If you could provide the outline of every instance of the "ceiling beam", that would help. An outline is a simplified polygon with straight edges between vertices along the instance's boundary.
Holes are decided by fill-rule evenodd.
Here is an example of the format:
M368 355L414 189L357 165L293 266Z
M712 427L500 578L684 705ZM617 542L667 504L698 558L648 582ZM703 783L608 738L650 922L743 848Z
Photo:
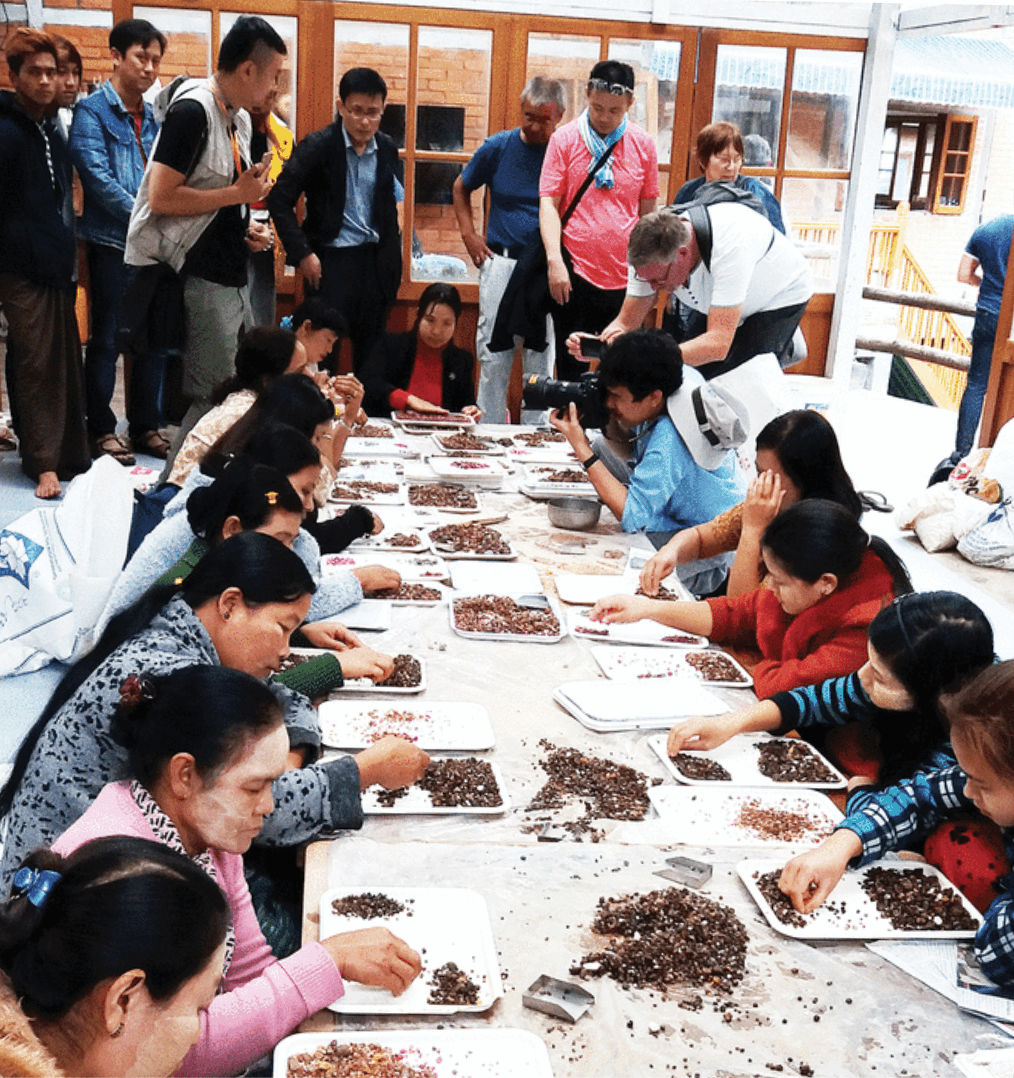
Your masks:
M964 32L1014 25L1014 5L953 4L903 10L898 19L898 37L914 37Z

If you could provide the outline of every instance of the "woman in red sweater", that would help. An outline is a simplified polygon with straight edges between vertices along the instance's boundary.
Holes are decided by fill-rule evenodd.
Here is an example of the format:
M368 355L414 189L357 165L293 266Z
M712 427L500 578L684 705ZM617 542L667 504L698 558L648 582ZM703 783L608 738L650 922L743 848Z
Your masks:
M598 601L590 617L605 622L629 622L646 618L760 655L753 670L755 692L761 698L856 671L867 661L867 628L878 612L899 594L913 590L908 575L899 558L882 539L868 536L852 514L837 504L821 499L808 499L793 506L774 519L764 532L761 551L768 575L763 586L744 595L695 601L663 601L637 596L617 595Z
M366 391L364 407L369 415L390 415L392 411L408 410L433 413L460 412L479 418L481 414L475 403L474 360L472 353L455 345L453 338L462 307L460 295L453 285L434 282L422 292L413 329L406 333L383 333L374 347L361 374Z

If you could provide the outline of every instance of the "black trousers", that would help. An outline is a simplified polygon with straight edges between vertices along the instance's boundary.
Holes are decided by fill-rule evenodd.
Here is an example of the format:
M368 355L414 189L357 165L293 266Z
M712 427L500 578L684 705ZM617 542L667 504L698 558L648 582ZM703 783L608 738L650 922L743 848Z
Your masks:
M349 325L349 336L353 353L353 370L358 376L385 324L388 306L381 287L377 270L377 244L365 244L357 247L325 248L319 252L322 270L319 293L325 301L342 313ZM337 369L339 344L326 362L333 373Z
M556 375L558 379L575 380L588 371L589 365L574 358L566 348L567 336L576 331L597 334L618 315L625 297L625 288L614 290L599 289L571 269L571 294L567 305L553 305L551 312L555 329L556 347Z

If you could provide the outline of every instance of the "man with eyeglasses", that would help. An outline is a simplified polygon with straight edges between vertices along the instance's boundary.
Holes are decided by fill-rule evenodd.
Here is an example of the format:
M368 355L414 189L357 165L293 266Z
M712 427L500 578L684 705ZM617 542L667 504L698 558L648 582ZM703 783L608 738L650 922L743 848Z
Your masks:
M548 263L548 282L553 301L558 378L577 378L586 368L567 351L566 340L574 330L595 334L616 318L624 302L626 281L626 241L639 218L654 210L659 190L656 145L648 133L629 121L628 114L634 99L634 71L629 65L608 59L593 66L586 88L586 108L577 118L558 129L549 141L540 181L540 225ZM563 228L560 217L573 199L593 164L613 145L613 149Z
M397 207L403 196L397 145L379 130L388 91L383 77L371 68L354 68L344 73L339 84L338 120L301 140L269 195L266 203L289 263L298 267L311 291L319 291L328 305L340 311L348 321L354 372L359 373L385 324L388 308L397 295L402 269L401 238ZM301 228L296 219L295 205L304 193L307 211ZM328 366L337 369L338 355L333 351Z
M489 343L502 297L526 242L539 226L539 180L548 142L565 110L563 88L558 80L535 75L521 92L521 126L494 134L484 142L454 182L451 194L462 239L475 266L479 267L479 311L476 334L476 352L480 365L477 405L493 422L502 422L506 416L508 386L517 349L493 351ZM551 319L546 315L546 349L522 348L523 377L553 373L554 353ZM489 194L489 217L485 236L475 230L471 198L472 192L485 185ZM539 410L521 410L521 423L538 423L543 413Z
M783 362L789 358L789 346L814 289L807 261L792 242L759 213L745 205L727 202L702 207L710 226L710 236L700 234L688 215L668 206L645 217L631 231L627 254L630 269L626 296L618 316L600 334L608 342L641 326L659 291L672 293L676 299L707 317L705 331L679 344L684 362L697 368L707 380L725 372L760 354L773 353Z

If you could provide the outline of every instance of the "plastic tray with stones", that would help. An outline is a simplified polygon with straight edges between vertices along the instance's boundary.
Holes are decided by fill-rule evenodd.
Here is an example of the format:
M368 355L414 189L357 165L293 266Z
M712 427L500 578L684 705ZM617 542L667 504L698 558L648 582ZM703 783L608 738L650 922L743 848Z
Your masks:
M381 600L389 603L393 606L406 606L410 607L427 606L435 606L447 600L451 590L440 580L433 579L420 582L403 580L403 585L407 587L418 586L426 588L438 593L435 597L430 598L388 597Z
M382 695L415 695L425 692L427 687L426 674L426 661L421 656L412 656L420 665L420 680L418 685L405 687L388 685L373 682L370 678L359 678L345 679L339 692L344 695L346 693L366 693ZM341 701L325 701L318 710L322 727L324 726L324 708L328 708ZM329 741L325 738L324 743L338 747L349 747L333 741Z
M379 565L393 569L401 575L403 581L425 583L447 579L449 570L442 557L431 554L414 555L381 551L373 552L369 551L355 552L348 550L336 554L324 555L321 559L322 572L335 572L373 565Z
M562 462L558 464L524 464L521 485L522 492L535 497L548 497L594 495L596 490L584 470L575 462L572 466ZM549 481L548 476L561 471L572 473L581 477L578 481Z
M518 552L512 541L504 539L509 549L506 553L489 552L485 553L476 552L465 549L458 550L434 537L432 530L428 534L432 548L442 558L449 561L454 560L471 560L485 562L496 562L513 561L518 558Z
M759 888L756 879L771 872L780 873L785 864L783 860L748 859L740 862L736 868L739 877L771 927L780 934L803 940L946 939L972 939L982 921L981 915L938 869L926 863L895 859L882 860L855 870L848 870L822 906L809 914L799 914L807 924L801 927L781 921ZM861 881L874 867L902 872L919 870L938 880L942 888L958 897L962 906L974 919L977 928L925 930L895 928L888 919L877 910L873 901L860 886Z
M479 752L491 749L496 741L487 709L482 704L457 702L396 705L332 699L320 705L319 714L323 743L329 746L354 751L366 748L380 737L390 734L404 737L426 752Z
M320 901L320 938L358 929L380 927L387 928L423 956L423 971L401 995L396 997L384 989L347 980L344 995L329 1008L339 1014L423 1014L444 1015L462 1012L480 1013L490 1008L503 993L498 957L487 904L481 894L469 889L364 886L326 890ZM431 1004L426 1001L433 987L429 974L448 962L453 962L479 986L479 1000L473 1004ZM349 914L336 914L333 908L334 900L362 894L380 894L404 906L403 912L383 917L366 919Z
M474 457L493 456L503 456L505 452L504 448L489 439L485 439L471 431L466 431L466 436L484 442L483 448L458 449L452 444L445 444L447 440L453 438L454 434L447 432L433 433L431 437L438 454L445 456L450 453L465 452Z
M606 677L615 680L643 680L668 677L691 678L713 688L752 688L753 682L746 670L734 659L723 652L697 649L665 650L655 647L597 645L591 649L592 655ZM705 677L691 663L687 657L698 654L721 656L722 662L727 662L737 675L736 679L712 678Z
M451 412L431 415L424 413L397 411L391 416L394 424L403 428L406 424L415 427L424 428L429 432L436 429L444 429L457 426L466 427L474 427L475 422L473 417L462 413L455 413Z
M293 1035L281 1041L274 1051L273 1078L288 1078L289 1059L298 1054L310 1052L330 1044L375 1044L398 1054L404 1064L419 1070L427 1068L438 1077L480 1075L484 1078L554 1078L547 1047L542 1039L535 1034L524 1030L507 1028L491 1029L441 1029L430 1027L410 1030L377 1029L363 1032L302 1033Z
M407 490L407 501L409 506L427 511L458 515L474 515L483 512L482 503L475 489L468 488L463 484L452 484L467 493L474 504L466 507L439 505L424 505L412 502L411 491ZM423 482L410 483L410 486L421 486L436 485Z
M363 437L349 438L343 450L343 457L353 460L360 457L370 458L379 457L401 457L406 456L412 452L408 443L397 436L393 438L375 438Z
M733 737L717 748L706 752L683 749L686 755L713 762L724 768L731 775L729 780L690 778L682 773L668 754L666 734L648 738L649 745L675 780L681 784L717 787L727 789L738 786L757 787L774 787L782 789L809 789L838 790L846 785L846 779L837 768L805 741L797 738L776 738L755 734L741 734ZM760 743L783 741L795 746L801 746L835 777L833 781L819 782L792 782L776 781L761 773L758 766Z
M701 846L782 848L795 851L813 848L825 839L844 816L824 794L812 790L728 789L662 785L649 788L648 796L659 817L673 827L672 839L686 845ZM762 812L791 814L801 833L796 838L781 838L743 822L743 812L755 807Z
M564 683L553 691L553 699L587 728L600 733L646 729L668 728L677 722L694 715L716 715L730 711L728 705L712 692L694 681L685 681L677 694L670 683L663 680L640 681L636 683L597 680Z
M404 465L400 460L377 458L351 458L347 460L343 458L342 465L337 474L338 480L363 480L381 482L400 482L404 476Z
M450 627L458 635L466 639L488 641L508 641L524 643L551 644L561 641L564 637L562 614L558 604L551 596L549 599L550 609L560 623L561 628L558 634L531 634L504 632L486 632L462 629L458 626L455 615L454 604L455 599L469 597L453 591L448 606Z
M416 528L398 527L391 526L375 535L364 536L356 540L347 548L353 552L382 551L411 554L431 551L432 547L428 537L424 531ZM411 537L415 542L411 544L391 541L397 536Z
M639 645L674 648L707 647L707 638L672 628L647 619L629 623L606 623L593 620L583 613L573 610L568 612L568 629L573 638L591 643Z
M470 458L449 456L431 455L428 459L429 466L439 479L486 488L495 488L500 486L510 473L504 463L498 459Z
M458 593L515 596L527 594L545 594L537 568L530 563L517 561L512 563L493 564L488 562L459 560L450 565L451 583Z
M502 803L491 807L475 806L436 806L428 792L417 785L409 786L407 792L389 807L381 803L379 799L383 791L374 785L362 793L362 806L364 814L389 816L410 815L460 815L497 816L506 814L511 806L502 772L496 762L488 760Z

